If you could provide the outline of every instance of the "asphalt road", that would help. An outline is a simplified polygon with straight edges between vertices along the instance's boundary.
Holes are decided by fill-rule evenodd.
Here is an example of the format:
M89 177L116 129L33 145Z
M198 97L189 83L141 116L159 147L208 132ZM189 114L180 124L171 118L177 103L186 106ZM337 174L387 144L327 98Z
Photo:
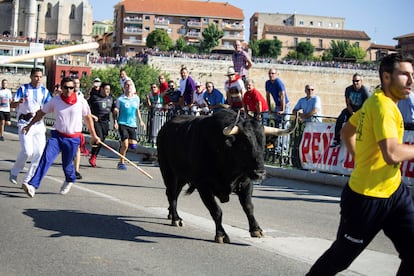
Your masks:
M255 185L254 199L256 217L265 232L265 238L249 238L247 219L242 211L236 196L232 195L229 203L222 204L224 226L231 239L231 244L215 244L214 239L214 224L207 210L202 204L196 192L189 196L182 195L177 206L185 224L183 228L172 227L167 219L167 203L164 186L157 166L138 163L140 155L128 154L128 158L134 161L155 178L151 180L129 165L127 171L116 170L117 158L113 153L103 150L97 161L99 167L91 168L83 156L81 171L83 178L72 189L69 194L62 196L58 192L63 180L63 174L59 156L32 200L19 187L8 182L8 173L19 150L18 136L8 131L5 136L6 141L0 143L0 208L1 212L0 233L0 275L304 275L313 263L331 243L335 236L339 218L339 187L279 178L268 178L260 185ZM396 252L388 239L381 233L343 275L395 275L399 262ZM23 174L17 179L21 181Z

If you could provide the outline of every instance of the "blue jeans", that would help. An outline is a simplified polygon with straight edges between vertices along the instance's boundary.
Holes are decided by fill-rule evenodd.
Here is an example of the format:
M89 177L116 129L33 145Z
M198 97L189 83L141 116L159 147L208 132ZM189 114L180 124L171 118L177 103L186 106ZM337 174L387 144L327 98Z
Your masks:
M38 189L43 178L47 173L48 170L53 163L59 153L61 152L62 160L62 166L65 176L65 180L68 182L76 182L75 170L72 162L77 152L77 150L80 144L80 138L69 138L61 136L55 131L53 130L44 150L43 154L41 158L38 166L34 175L28 183Z

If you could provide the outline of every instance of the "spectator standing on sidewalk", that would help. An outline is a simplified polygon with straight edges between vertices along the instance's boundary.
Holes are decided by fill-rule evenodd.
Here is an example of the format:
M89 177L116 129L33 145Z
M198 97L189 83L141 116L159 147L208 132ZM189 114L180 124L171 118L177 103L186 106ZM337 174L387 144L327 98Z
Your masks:
M414 130L414 93L410 93L408 98L400 100L398 103L398 106L403 117L404 125L404 129L407 130Z
M280 127L284 128L289 120L291 111L290 104L285 86L281 79L278 77L277 72L275 68L271 68L268 72L269 80L265 81L266 97L267 103L269 107L269 115L273 115L276 123L276 127ZM274 104L274 111L271 110L271 97L273 98Z
M391 54L382 58L379 69L381 86L347 122L341 130L342 139L348 151L355 159L355 168L352 172L349 181L342 191L340 206L340 220L336 238L329 249L321 256L311 268L307 275L334 275L348 268L381 230L392 242L401 261L396 275L414 275L414 204L409 187L402 182L400 167L402 162L414 159L414 145L403 143L404 130L402 117L397 105L398 101L408 97L412 90L414 80L413 59L409 56L397 54Z
M331 147L336 147L340 145L340 131L344 123L347 122L352 115L361 108L366 99L369 97L369 92L367 88L362 84L363 80L361 74L355 73L352 78L352 85L348 86L345 90L345 96L346 108L342 110L336 121L335 128L334 140Z
M223 108L228 108L228 105L225 104L225 99L223 94L219 90L215 88L213 82L207 80L206 85L206 90L203 96L204 99L208 105L209 109L214 113Z
M262 95L254 86L254 81L250 79L246 79L247 90L245 94L244 93L243 102L246 113L252 113L255 118L261 122L268 119L267 114L268 116L268 107L267 103L265 99Z
M181 77L180 82L180 92L181 90L180 104L182 108L189 107L192 101L193 92L195 89L195 83L191 76L189 74L187 67L183 65L181 69L180 70Z
M92 96L87 100L91 110L91 114L93 121L95 132L103 143L108 135L109 129L110 117L111 113L114 114L115 106L115 101L111 95L111 88L109 83L103 83L101 86L100 93ZM97 144L96 146L92 147L90 156L89 163L92 167L96 167L96 160L102 146L101 144Z
M10 104L12 101L12 95L11 90L7 88L8 83L7 79L3 79L1 83L0 94L0 141L4 141L4 129L6 124L9 126L11 123L10 118Z
M137 127L137 116L141 126L145 129L145 123L143 122L139 108L140 104L140 100L136 93L133 89L132 80L125 80L124 89L124 94L119 97L116 101L116 107L114 111L115 116L114 119L114 128L118 130L120 135L121 143L120 153L123 157L126 155L128 148L136 151L137 145L137 135L136 131ZM117 168L120 170L126 170L125 159L121 156Z
M243 96L246 91L245 85L243 81L239 75L235 70L233 67L229 67L226 75L229 79L225 81L224 87L225 87L227 103L230 107L231 108L237 112L238 111L243 109Z
M48 90L42 85L43 71L39 68L32 68L30 76L31 82L20 86L14 96L11 104L11 108L18 108L17 115L17 120L18 132L21 148L21 149L10 172L9 179L12 184L17 184L17 176L23 169L28 159L31 160L29 168L23 180L23 184L27 184L34 174L35 172L44 149L46 141L46 128L42 119L33 125L30 133L26 134L22 131L25 126L29 124L38 110L52 98Z
M23 183L22 187L29 197L34 197L36 191L40 186L42 180L60 152L61 153L62 163L62 167L65 177L63 184L60 190L60 194L67 194L76 180L75 169L74 170L73 160L80 145L81 141L82 128L83 126L82 119L83 117L90 133L92 144L99 144L100 138L96 135L93 122L88 104L85 98L77 96L72 78L66 77L61 80L62 94L59 96L53 97L50 101L37 111L33 119L21 131L28 136L32 130L33 131L32 127L48 113L54 113L55 119L54 128L51 132L51 136L48 141L35 173L28 183Z
M310 84L305 85L305 90L306 96L299 99L293 110L293 114L300 110L303 112L299 114L299 118L301 122L322 122L321 115L322 117L322 105L321 100L319 96L314 94L314 87Z
M245 82L249 75L249 69L252 67L253 63L248 53L244 50L242 46L241 41L237 40L236 40L233 45L235 50L234 51L232 55L233 67L242 79L244 83Z

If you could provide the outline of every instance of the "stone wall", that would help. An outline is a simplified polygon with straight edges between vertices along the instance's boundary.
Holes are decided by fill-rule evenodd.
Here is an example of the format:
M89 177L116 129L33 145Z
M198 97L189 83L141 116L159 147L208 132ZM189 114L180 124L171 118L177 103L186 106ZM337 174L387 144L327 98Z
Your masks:
M357 72L363 75L364 83L368 88L370 92L373 92L375 87L379 84L378 71L364 70L342 69L323 67L303 66L261 63L255 63L250 73L250 77L254 80L256 88L265 95L264 83L268 78L268 70L273 66L277 69L279 76L285 84L289 99L293 108L299 98L305 96L304 87L307 84L312 84L321 98L323 106L323 115L330 117L337 117L342 109L345 107L344 92L346 87L352 84L352 75ZM213 81L215 87L224 92L224 82L228 79L225 75L228 67L232 65L232 61L182 58L156 57L149 57L149 65L160 70L179 84L181 65L186 65L194 79L203 83L207 81ZM9 87L13 92L18 88L20 84L30 82L30 69L26 74L20 74L0 73L0 80L5 78L9 80ZM101 69L108 67L112 67L115 65L95 65ZM45 85L47 76L45 76L43 82Z
M250 77L254 80L256 88L265 95L264 83L268 78L268 70L273 66L277 69L279 76L285 85L292 108L293 108L299 98L305 96L304 88L306 84L313 84L315 91L321 98L323 106L323 115L336 118L345 106L344 93L346 87L352 84L352 75L357 72L363 75L364 85L368 87L369 91L373 92L375 87L379 84L378 71L368 70L339 69L335 68L306 66L287 65L264 63L256 63L250 71ZM230 61L181 58L153 57L152 55L149 59L149 64L167 74L175 81L179 84L181 65L185 65L189 70L191 76L197 81L204 83L207 81L213 81L215 87L224 92L224 82L228 79L225 75L228 67L233 65Z

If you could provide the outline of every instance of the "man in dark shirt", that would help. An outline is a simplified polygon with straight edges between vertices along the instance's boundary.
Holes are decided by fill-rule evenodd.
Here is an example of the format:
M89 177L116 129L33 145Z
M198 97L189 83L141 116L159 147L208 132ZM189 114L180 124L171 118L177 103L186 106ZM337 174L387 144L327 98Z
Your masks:
M345 91L346 108L342 110L341 114L338 117L335 126L335 131L334 140L331 147L336 147L340 145L340 131L344 123L348 121L351 116L358 110L360 109L365 101L370 95L368 90L362 83L362 77L359 73L354 73L352 80L353 84L347 87Z
M92 94L88 100L94 122L95 131L100 138L103 143L108 134L109 130L110 114L113 113L115 106L115 101L110 94L110 84L104 83L100 86L100 90L99 94ZM101 143L92 148L91 152L91 156L89 162L92 167L96 167L96 159L99 152L101 148Z

